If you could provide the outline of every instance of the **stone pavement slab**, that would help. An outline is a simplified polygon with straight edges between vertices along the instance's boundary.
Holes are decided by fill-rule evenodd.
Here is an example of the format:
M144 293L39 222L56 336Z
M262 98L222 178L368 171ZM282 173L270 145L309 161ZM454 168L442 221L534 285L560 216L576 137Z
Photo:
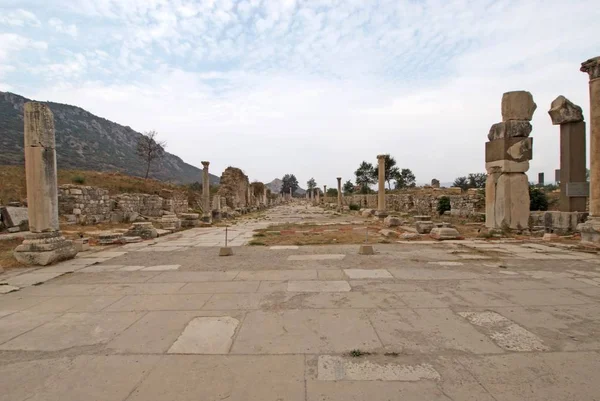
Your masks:
M288 284L287 290L291 292L343 292L350 291L351 287L347 281L290 281Z
M197 317L189 322L182 333L168 350L168 354L227 354L231 347L235 333L240 321L230 316L221 316L219 317Z

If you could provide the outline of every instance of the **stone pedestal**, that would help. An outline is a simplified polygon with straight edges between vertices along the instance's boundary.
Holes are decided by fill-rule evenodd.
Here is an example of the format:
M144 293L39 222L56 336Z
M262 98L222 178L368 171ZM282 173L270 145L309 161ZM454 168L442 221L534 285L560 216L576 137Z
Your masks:
M221 247L219 252L219 256L231 256L233 255L233 251L231 247Z
M588 189L586 179L586 143L585 124L581 107L574 104L563 96L559 96L552 103L549 112L553 125L560 125L560 192L559 211L564 212L586 212Z
M377 155L378 163L378 210L376 214L379 217L384 218L388 215L385 212L386 208L385 189L385 161L386 155Z
M532 140L529 136L532 130L530 122L534 112L537 107L530 93L525 91L506 92L502 99L502 114L503 122L492 125L488 136L489 142L486 143L486 169L487 173L486 188L486 227L496 229L510 229L521 230L528 228L530 203L529 196L529 184L526 172L529 168L529 162L532 158Z
M29 225L31 233L26 236L24 242L15 249L14 256L20 263L39 265L46 265L59 261L73 258L77 253L71 241L66 240L59 231L58 208L57 175L55 144L55 135L53 115L48 106L35 102L29 102L24 105L24 139Z
M581 71L589 74L590 112L590 197L589 208L590 216L588 220L580 226L581 232L582 242L600 245L600 57L596 57L582 63Z
M372 245L368 245L364 244L359 246L359 255L374 255L374 253L375 253Z

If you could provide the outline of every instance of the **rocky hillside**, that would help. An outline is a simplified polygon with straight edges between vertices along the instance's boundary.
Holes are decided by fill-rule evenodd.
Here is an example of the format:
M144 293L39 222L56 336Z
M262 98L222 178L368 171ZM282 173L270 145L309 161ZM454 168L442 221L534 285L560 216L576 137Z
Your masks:
M79 107L50 102L43 102L48 105L54 114L56 131L57 163L59 169L75 169L112 172L116 171L135 176L145 176L144 164L135 153L138 138L141 134L130 128L94 115ZM0 92L0 165L24 165L23 141L23 106L29 99L7 92ZM150 176L158 180L185 183L201 182L201 170L184 162L178 157L167 152L160 164L156 164L151 170ZM219 182L219 178L211 174L211 182L215 184Z

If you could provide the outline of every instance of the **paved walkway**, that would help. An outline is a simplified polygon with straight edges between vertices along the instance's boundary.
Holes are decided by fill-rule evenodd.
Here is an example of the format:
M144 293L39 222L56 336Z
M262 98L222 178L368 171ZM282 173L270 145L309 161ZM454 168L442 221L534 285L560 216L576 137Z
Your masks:
M600 257L539 244L493 243L473 241L376 245L376 256L357 256L357 246L281 247L242 247L256 229L273 222L331 218L316 210L282 206L268 212L267 220L252 221L231 229L235 256L220 259L217 255L224 229L195 229L149 242L119 247L46 268L0 277L19 290L0 296L0 400L178 400L311 400L377 400L600 400Z

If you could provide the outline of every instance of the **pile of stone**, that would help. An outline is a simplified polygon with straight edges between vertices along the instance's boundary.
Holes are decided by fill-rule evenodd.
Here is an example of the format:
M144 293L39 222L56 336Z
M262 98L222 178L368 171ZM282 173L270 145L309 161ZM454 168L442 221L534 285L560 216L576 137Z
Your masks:
M189 228L198 227L200 224L200 215L197 213L181 213L180 212L179 217L181 220L181 227L184 228Z
M430 231L430 237L437 240L450 240L463 239L458 231L453 226L448 223L440 223Z
M486 143L486 169L487 173L486 188L486 227L495 229L506 228L521 230L528 227L529 211L529 183L526 173L529 168L529 162L532 158L532 140L529 136L532 130L531 119L537 107L531 94L525 91L504 92L501 105L502 122L492 125L488 135L489 142Z
M98 244L100 245L104 245L121 244L122 240L123 234L115 232L103 232L98 235Z
M174 214L167 214L163 215L160 221L161 227L162 229L171 231L175 231L181 229L181 220Z
M144 239L153 239L159 236L156 229L151 222L135 222L124 235L126 237L138 237ZM129 242L135 242L134 240Z
M432 230L434 226L432 221L431 220L431 216L419 215L421 216L414 216L415 223L415 227L418 233L421 234L429 234Z

